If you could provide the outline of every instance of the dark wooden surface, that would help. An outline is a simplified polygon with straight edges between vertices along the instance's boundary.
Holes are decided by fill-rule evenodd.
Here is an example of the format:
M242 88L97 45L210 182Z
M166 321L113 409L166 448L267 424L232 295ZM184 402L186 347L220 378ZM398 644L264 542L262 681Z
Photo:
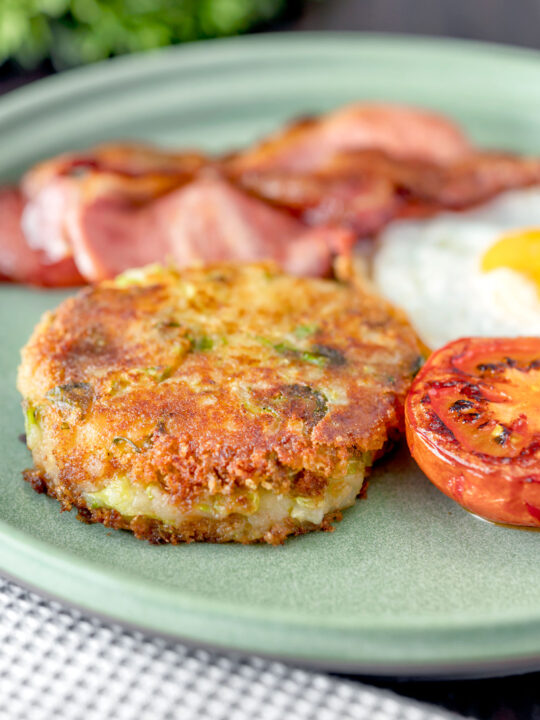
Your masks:
M275 30L356 30L420 34L466 38L540 48L540 0L315 0L306 3L304 10L288 21L277 26ZM481 720L540 720L540 673L521 676L470 681L420 682L366 678L362 680L429 703ZM32 81L51 72L48 66L32 73L25 73L13 67L5 67L0 69L0 93L8 91L21 84Z

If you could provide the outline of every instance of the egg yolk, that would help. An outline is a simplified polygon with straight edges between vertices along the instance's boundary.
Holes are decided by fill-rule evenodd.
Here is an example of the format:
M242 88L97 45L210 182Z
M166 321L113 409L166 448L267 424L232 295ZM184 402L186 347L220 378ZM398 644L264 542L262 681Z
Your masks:
M531 228L505 234L493 245L487 250L482 259L481 269L485 272L500 268L507 268L520 273L536 284L539 294L540 292L540 228Z

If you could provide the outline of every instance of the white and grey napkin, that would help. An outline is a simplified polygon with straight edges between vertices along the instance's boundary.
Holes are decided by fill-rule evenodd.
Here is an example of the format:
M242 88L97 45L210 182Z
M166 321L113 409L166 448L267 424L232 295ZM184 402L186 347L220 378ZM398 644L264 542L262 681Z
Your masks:
M123 629L52 601L46 600L8 580L0 579L0 720L449 720L458 716L369 686L314 672L291 668L279 662L252 657L240 659L187 647L179 643Z

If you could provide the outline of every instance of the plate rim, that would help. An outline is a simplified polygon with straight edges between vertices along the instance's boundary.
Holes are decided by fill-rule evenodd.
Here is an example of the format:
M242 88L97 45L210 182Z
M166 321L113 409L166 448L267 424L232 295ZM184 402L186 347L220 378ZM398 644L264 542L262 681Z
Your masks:
M463 680L491 678L523 674L537 671L540 666L540 653L511 659L491 660L482 663L465 661L440 663L435 666L429 661L413 663L391 663L385 662L334 660L329 664L327 660L316 657L291 654L287 655L260 650L255 653L259 656L270 661L281 662L289 666L314 671L356 675L365 677L394 678L398 677L403 680L419 681L426 680ZM191 649L198 649L240 658L255 654L251 648L202 641L145 627L139 624L89 608L82 604L67 600L63 597L35 586L0 569L0 575L3 579L39 596L44 601L60 603L66 608L83 614L89 611L95 619L106 624L115 624L128 633L141 632L151 638L156 637L172 643L180 642Z
M540 50L485 41L404 33L390 33L363 31L301 31L297 32L271 32L202 40L114 57L87 65L73 68L36 80L24 86L12 89L0 97L0 124L6 121L10 114L21 112L20 104L39 105L44 99L49 102L57 101L59 96L71 95L74 91L86 93L90 82L103 86L116 83L123 78L138 76L141 70L146 74L163 71L162 64L175 59L179 65L188 65L191 61L194 65L211 64L214 49L222 60L224 54L230 54L232 60L237 49L252 46L257 48L281 44L288 45L293 49L307 49L315 41L361 42L366 47L371 45L379 49L386 44L388 50L395 53L403 50L409 52L413 49L432 50L439 54L442 50L452 54L458 49L467 53L486 55L491 54L498 59L505 55L507 59L540 62ZM110 68L110 73L102 73L105 67ZM22 107L24 113L28 107Z
M336 41L346 41L370 46L379 53L385 46L396 52L411 52L419 49L423 52L464 52L523 60L528 64L533 60L540 65L540 51L482 42L416 35L395 35L382 33L332 32L303 32L299 33L273 33L203 41L113 59L39 80L29 86L12 90L0 99L0 134L4 124L47 103L55 103L73 94L75 90L83 95L88 92L88 83L96 90L114 85L126 78L141 78L141 68L148 77L160 72L174 58L174 67L212 65L218 56L222 61L224 52L232 59L250 49L288 45L293 50L312 51L314 43L328 42L335 53ZM121 594L127 586L137 589L137 595L164 602L174 596L174 604L179 611L238 619L239 611L235 605L208 598L195 597L165 585L153 587L127 574L121 574L86 559L79 559L75 574L89 581L98 573L105 593L109 589ZM0 519L0 542L4 545L0 554L0 567L23 583L27 582L28 571L17 575L15 566L21 554L26 554L27 562L39 562L44 556L58 567L57 572L73 571L75 556L68 551L28 535ZM494 630L501 630L501 623L494 624L493 616L476 618L448 628L448 619L426 626L425 621L414 629L413 617L401 615L398 623L378 624L378 632L405 630L412 629L422 632L444 629L447 633ZM312 614L304 619L297 610L271 609L254 606L243 609L250 622L268 622L320 631L321 616ZM504 631L522 630L526 628L539 637L537 664L540 668L540 610L534 621L528 616L511 617L506 613ZM366 630L368 620L346 622L347 618L335 619L324 616L324 631ZM71 596L56 595L61 600L120 622L121 618L112 613L103 612L91 602L86 603L75 590ZM160 633L155 623L147 617L134 626ZM51 581L37 584L38 591L54 594ZM353 667L368 667L357 659L346 666L349 670ZM322 659L319 666L334 667L340 663ZM5 554L7 548L11 548L12 556L6 561ZM170 637L182 637L176 629ZM280 655L281 659L288 657L285 651ZM245 652L251 648L237 648ZM251 651L262 652L261 647ZM301 660L310 663L310 657Z

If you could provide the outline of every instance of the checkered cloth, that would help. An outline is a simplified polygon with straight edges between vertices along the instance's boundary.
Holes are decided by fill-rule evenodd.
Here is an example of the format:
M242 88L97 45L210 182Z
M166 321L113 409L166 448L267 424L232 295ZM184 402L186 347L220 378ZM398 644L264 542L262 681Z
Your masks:
M181 644L124 629L46 600L6 580L0 579L0 720L334 720L447 720L458 716L370 687L317 673L291 668L281 663L252 657L239 659L185 647Z

